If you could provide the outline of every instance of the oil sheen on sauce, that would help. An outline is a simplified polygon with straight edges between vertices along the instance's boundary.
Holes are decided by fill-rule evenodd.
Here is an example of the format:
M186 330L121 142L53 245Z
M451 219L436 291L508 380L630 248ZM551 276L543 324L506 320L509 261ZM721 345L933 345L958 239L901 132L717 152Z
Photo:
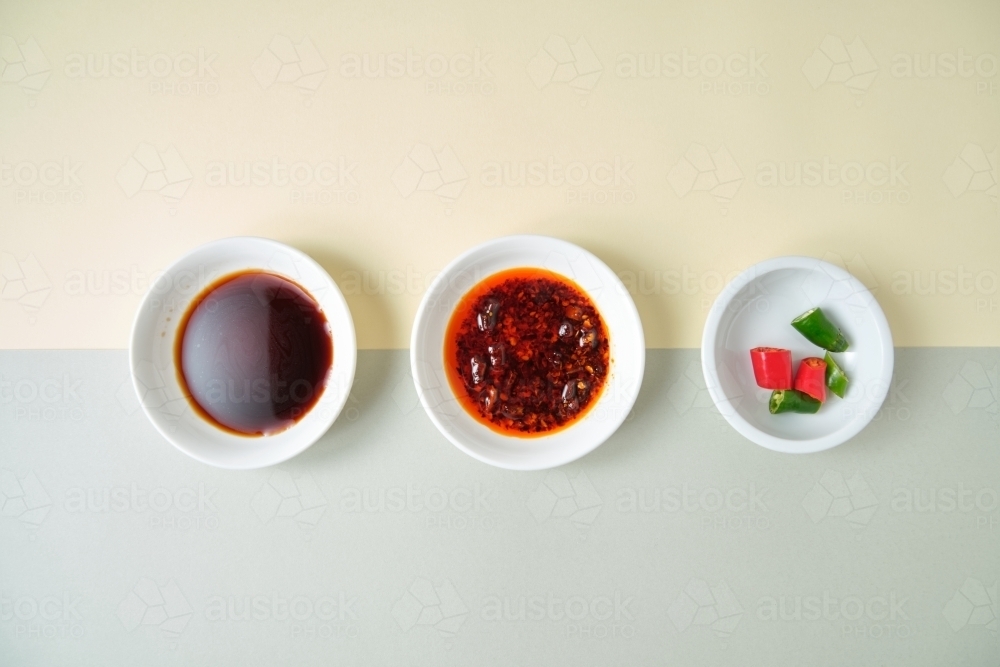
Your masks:
M307 291L288 278L264 271L247 271L225 276L206 287L192 302L180 322L175 347L175 360L181 386L195 412L222 430L243 436L259 436L277 433L296 423L316 404L322 394L333 359L333 344L330 326L318 304Z
M498 433L524 437L543 436L565 428L583 416L597 401L609 372L610 350L607 330L598 310L587 294L569 279L544 269L516 268L493 274L474 286L457 304L445 333L444 364L451 388L469 414Z

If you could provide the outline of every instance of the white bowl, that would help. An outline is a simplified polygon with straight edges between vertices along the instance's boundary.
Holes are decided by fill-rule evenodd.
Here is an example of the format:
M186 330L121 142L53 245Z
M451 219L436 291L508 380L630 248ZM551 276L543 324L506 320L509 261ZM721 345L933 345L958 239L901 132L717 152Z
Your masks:
M809 257L780 257L754 265L728 284L713 304L704 328L701 351L703 371L709 392L719 411L738 432L761 446L780 452L807 453L822 451L845 442L861 431L878 411L888 391L893 372L894 352L890 328L880 307L871 292L853 276L837 266ZM827 400L817 414L770 414L767 403L771 392L756 386L749 351L761 345L792 350L794 372L802 358L812 356L823 357L825 352L808 341L789 324L795 317L818 305L843 332L851 346L846 352L833 355L850 380L844 399L827 392Z
M355 372L357 351L354 325L345 300L336 284L322 267L302 252L272 240L249 237L235 237L209 243L193 250L170 266L151 286L141 303L133 324L129 354L133 383L143 409L158 431L181 451L206 464L229 469L252 469L277 464L302 452L322 436L334 422L348 398ZM221 276L249 269L264 269L291 279L305 289L318 303L331 327L334 351L332 368L319 401L294 425L279 433L258 437L245 437L223 431L195 413L181 389L174 354L178 323L192 301L207 286Z
M644 371L645 353L642 326L633 301L615 273L591 253L566 241L542 236L522 235L496 239L471 249L450 263L429 288L417 312L411 339L411 370L421 403L433 423L455 446L478 460L503 468L518 470L537 470L559 466L584 456L611 436L628 415L638 394ZM472 287L486 277L500 271L519 267L543 268L571 279L586 292L596 305L608 329L611 362L605 387L596 404L576 422L554 434L524 438L504 435L492 430L469 415L453 393L444 369L444 341L445 331L456 304Z

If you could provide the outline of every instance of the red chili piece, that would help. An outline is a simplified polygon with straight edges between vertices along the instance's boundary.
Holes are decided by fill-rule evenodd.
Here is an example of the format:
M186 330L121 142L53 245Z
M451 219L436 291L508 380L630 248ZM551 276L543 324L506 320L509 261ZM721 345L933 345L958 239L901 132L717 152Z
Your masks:
M751 350L750 353L756 382L761 388L776 390L785 390L793 388L792 377L792 362L790 350L770 347L759 347Z
M825 374L826 370L826 362L822 359L815 357L802 359L795 378L794 389L804 393L821 402L825 402L826 388Z

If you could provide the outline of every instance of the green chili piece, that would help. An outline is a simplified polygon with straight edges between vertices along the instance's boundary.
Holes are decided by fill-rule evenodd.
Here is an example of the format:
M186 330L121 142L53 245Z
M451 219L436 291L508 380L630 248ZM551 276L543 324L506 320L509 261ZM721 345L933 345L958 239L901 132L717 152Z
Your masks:
M843 399L848 383L848 379L844 371L835 361L828 351L824 358L826 365L825 379L827 387L835 394L839 397Z
M848 342L840 330L828 319L820 308L816 307L795 318L790 324L812 343L831 352L842 352L847 350L849 346Z
M822 404L821 402L799 391L794 390L774 390L769 401L769 410L771 414L778 414L787 412L807 414L814 414L818 412Z

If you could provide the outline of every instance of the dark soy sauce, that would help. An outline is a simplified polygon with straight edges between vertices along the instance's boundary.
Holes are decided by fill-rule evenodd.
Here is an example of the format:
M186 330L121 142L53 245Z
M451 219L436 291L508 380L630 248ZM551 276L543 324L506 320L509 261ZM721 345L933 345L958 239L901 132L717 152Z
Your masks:
M301 419L320 399L333 361L333 343L329 325L317 302L301 287L287 278L263 271L248 271L226 276L206 287L190 305L179 326L175 354L180 382L196 412L223 430L240 435L259 436L280 432Z

